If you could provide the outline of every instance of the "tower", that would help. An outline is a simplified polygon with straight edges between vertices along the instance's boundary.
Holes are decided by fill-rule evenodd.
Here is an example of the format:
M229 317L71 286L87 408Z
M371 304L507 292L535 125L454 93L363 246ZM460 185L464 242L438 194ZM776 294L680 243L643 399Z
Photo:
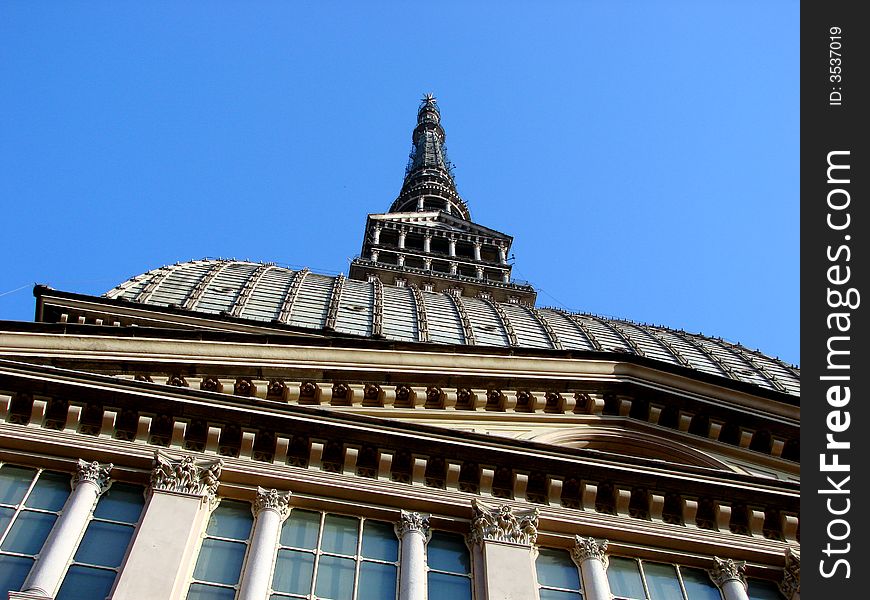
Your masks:
M445 291L466 296L484 295L496 301L534 304L536 293L530 285L512 281L508 257L513 237L473 222L468 205L457 192L451 161L447 157L445 131L441 124L440 110L432 94L423 97L417 113L417 123L412 135L412 146L401 191L386 213L367 215L361 254L351 264L349 278L366 281L378 278L382 283L401 286L416 286L426 291Z

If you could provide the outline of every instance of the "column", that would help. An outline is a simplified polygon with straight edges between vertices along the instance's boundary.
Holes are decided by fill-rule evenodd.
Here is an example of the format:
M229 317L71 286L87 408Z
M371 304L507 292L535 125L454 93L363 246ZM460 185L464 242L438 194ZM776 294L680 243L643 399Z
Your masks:
M457 274L458 270L458 263L454 262L450 262L450 274L454 274L453 275Z
M747 583L745 577L745 561L735 561L731 559L721 559L714 556L714 567L710 573L712 579L722 592L724 600L749 600Z
M406 232L404 231L399 231L398 238L398 248L403 249L405 248Z
M580 568L582 579L584 598L588 600L608 600L612 597L606 573L607 561L606 554L607 540L597 541L590 537L575 536L575 545L571 551L572 558Z
M454 257L456 256L456 241L455 237L451 236L450 236L448 240L449 248L449 256Z
M786 563L782 581L779 585L780 589L787 600L800 600L800 553L799 549L789 548L786 551Z
M401 267L402 266L404 266L405 260L405 255L403 254L397 254L397 265Z
M504 245L500 243L497 247L499 256L499 260L501 264L506 264L506 249Z
M196 548L215 500L222 463L221 459L196 459L189 455L171 454L159 449L154 456L150 488L143 518L135 535L112 596L111 600L140 600L144 598L159 598L167 600L180 600L185 594L193 567Z
M475 261L481 261L481 248L482 244L479 240L475 240L473 244L473 248L474 256Z
M425 198L424 196L420 196L417 200L417 211L423 211L425 206Z
M477 265L476 270L477 279L483 279L484 277L484 269L482 266L478 266Z
M258 487L256 499L252 507L255 519L250 548L245 568L242 576L238 600L267 600L270 590L272 566L276 554L278 541L282 524L289 514L289 506L290 492L279 492L275 489L266 489Z
M478 600L506 600L516 598L536 598L538 593L535 587L536 576L534 560L535 544L537 538L538 508L522 510L514 509L506 505L490 505L475 499L472 503L474 515L470 537L476 582L486 595Z
M372 242L374 245L378 245L380 243L380 239L381 227L376 225L373 229L373 235Z
M502 274L502 279L503 283L510 283L510 276L508 271L503 271Z
M399 586L399 600L427 600L427 579L425 545L429 538L430 533L428 517L419 513L401 510L400 519L394 526L401 543L400 579Z
M430 253L431 251L431 243L432 237L431 233L427 232L424 236L424 252L426 253Z
M23 592L30 594L26 598L52 598L62 582L63 576L87 525L98 498L109 487L109 473L114 466L110 463L87 462L80 459L72 481L73 490L66 502L22 588ZM9 598L17 598L12 592Z
M424 258L423 262L424 264L424 269L427 270L431 270L432 266L432 259L430 258Z
M379 251L375 249L374 248L371 252L371 260L374 262L378 262L379 255Z

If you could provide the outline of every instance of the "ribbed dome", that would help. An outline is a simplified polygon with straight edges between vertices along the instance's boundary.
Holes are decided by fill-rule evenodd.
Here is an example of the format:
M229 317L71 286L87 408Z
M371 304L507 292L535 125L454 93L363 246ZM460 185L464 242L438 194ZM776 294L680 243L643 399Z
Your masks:
M304 269L296 271L275 265L232 260L205 259L162 267L128 280L105 294L109 297L158 306L172 306L191 311L315 329L325 329L355 335L396 340L452 344L629 353L797 396L800 392L799 370L780 360L719 339L659 327L551 309L419 290L415 287L399 287L317 274Z

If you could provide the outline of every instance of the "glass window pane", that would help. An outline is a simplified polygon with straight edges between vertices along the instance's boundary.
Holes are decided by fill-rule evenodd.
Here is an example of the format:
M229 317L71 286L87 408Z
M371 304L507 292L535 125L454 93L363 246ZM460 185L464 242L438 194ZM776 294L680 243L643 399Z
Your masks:
M305 595L310 594L314 563L314 554L290 550L280 550L277 556L272 585L274 591Z
M115 571L110 571L75 565L70 567L55 600L73 600L88 599L101 600L107 597L112 586L116 575Z
M231 542L206 538L203 542L198 560L195 568L194 577L199 580L233 585L238 583L246 548L244 544L236 542Z
M643 562L643 570L651 600L671 600L680 599L683 597L677 577L675 567L669 564Z
M319 561L315 594L320 598L327 598L331 600L351 600L353 593L353 588L355 565L355 560L322 555Z
M388 600L396 598L397 570L395 566L368 562L361 562L360 569L359 589L358 591L357 600Z
M328 514L325 518L321 544L321 549L325 552L331 552L341 554L352 555L356 554L357 546L359 519L355 518Z
M6 598L8 591L19 591L27 575L33 564L33 559L29 558L0 555L0 597Z
M611 557L609 560L609 565L607 569L607 575L611 588L612 593L616 596L641 600L645 600L645 594L638 566L636 560L617 557Z
M469 578L465 577L434 572L430 571L428 577L428 588L430 600L471 600L471 582Z
M280 541L281 545L309 549L315 549L317 544L317 540L320 524L320 514L315 512L294 509L291 512L282 529Z
M6 528L11 521L12 517L14 513L14 509L10 508L0 508L0 537L4 533Z
M578 590L580 589L580 584L578 568L571 559L569 551L541 548L536 563L538 581L540 585Z
M71 491L71 475L49 472L42 472L25 503L26 507L55 511L59 511L63 506Z
M250 504L246 503L223 500L211 515L206 531L208 535L241 540L248 540L253 522L253 516Z
M200 584L191 584L186 600L234 600L235 596L235 589L217 587Z
M583 597L577 592L569 592L544 589L540 589L540 600L577 600Z
M74 557L75 561L96 565L112 567L120 566L134 530L132 526L121 525L96 521L90 521L84 536Z
M750 600L782 600L783 597L775 583L770 581L757 579L748 579L749 589L749 594Z
M16 505L20 503L24 496L32 480L36 473L34 469L5 465L0 468L0 504L9 504Z
M0 549L18 553L34 555L39 552L57 517L51 514L22 511L12 526Z
M144 503L143 487L117 483L113 483L111 487L101 496L94 513L94 517L134 524L138 522Z
M470 562L467 548L461 535L439 532L434 532L427 546L427 557L429 568L464 574L470 573Z
M689 600L722 600L718 589L712 581L706 571L699 569L680 567L680 571L686 592Z
M398 539L391 524L376 521L366 520L364 526L362 548L362 555L367 558L371 558L394 562L398 560Z

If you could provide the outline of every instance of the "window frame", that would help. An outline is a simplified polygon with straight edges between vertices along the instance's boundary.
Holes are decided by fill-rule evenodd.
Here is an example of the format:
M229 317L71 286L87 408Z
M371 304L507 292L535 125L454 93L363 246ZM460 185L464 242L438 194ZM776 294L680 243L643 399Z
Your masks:
M387 561L380 559L369 558L362 555L362 548L365 525L368 520L377 523L393 525L389 522L364 516L329 511L304 508L293 508L281 528L292 518L294 511L301 511L319 514L317 541L314 549L282 545L280 539L280 531L276 547L275 556L270 574L269 598L307 599L312 600L316 598L317 579L321 563L322 556L344 559L350 559L354 561L354 574L352 590L352 599L357 599L359 592L360 570L363 562L391 565L395 567L396 573L396 599L399 595L399 585L401 554L401 540L397 538L397 556L395 562ZM275 590L273 586L278 553L282 550L286 550L304 553L314 557L311 580L307 594L301 595ZM358 520L355 556L333 552L323 551L322 546L324 527L328 515L347 518L352 518Z
M607 558L619 558L633 561L637 566L644 592L644 598L636 598L624 596L620 596L613 593L613 600L651 600L651 596L646 574L644 570L644 562L650 563L674 566L676 577L682 596L681 600L687 600L688 596L683 579L681 567L690 568L700 568L665 561L641 559L641 558L619 555L614 555ZM716 586L720 599L724 598L722 591Z
M208 518L201 534L194 561L184 598L187 599L193 586L197 584L204 586L225 589L230 589L234 590L233 599L237 598L248 561L256 520L252 513L251 527L245 540L214 535L208 533L208 525L213 515L220 507L221 502L225 501L247 505L250 511L252 507L252 503L242 500L224 497L219 499L209 513ZM211 539L245 545L245 549L239 574L238 581L233 585L210 581L196 578L196 570L204 543L206 539Z

